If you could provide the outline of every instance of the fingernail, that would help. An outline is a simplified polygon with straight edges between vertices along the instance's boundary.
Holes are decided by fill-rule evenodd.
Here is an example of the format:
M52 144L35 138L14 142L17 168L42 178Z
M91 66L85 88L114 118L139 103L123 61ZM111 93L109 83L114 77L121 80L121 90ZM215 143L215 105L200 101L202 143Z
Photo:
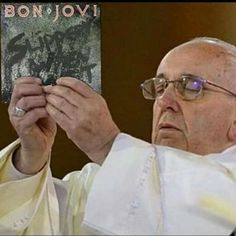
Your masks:
M56 80L56 84L60 84L62 82L62 78L60 78Z
M33 78L37 83L42 84L42 80L41 79L37 77L33 77Z
M50 91L52 87L52 85L46 85L48 86L43 86L43 90L46 92L50 92Z

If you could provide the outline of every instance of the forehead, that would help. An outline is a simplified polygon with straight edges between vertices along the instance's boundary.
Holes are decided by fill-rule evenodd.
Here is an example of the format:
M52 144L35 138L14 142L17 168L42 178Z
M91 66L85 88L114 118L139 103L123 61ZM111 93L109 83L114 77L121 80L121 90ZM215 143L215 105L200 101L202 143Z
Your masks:
M193 43L185 44L175 48L168 53L163 59L160 64L157 71L157 75L162 73L171 79L184 73L187 74L193 74L204 78L213 81L222 82L222 78L225 78L226 74L232 71L233 66L235 60L236 59L232 60L233 56L224 48L220 46L210 43L202 43Z

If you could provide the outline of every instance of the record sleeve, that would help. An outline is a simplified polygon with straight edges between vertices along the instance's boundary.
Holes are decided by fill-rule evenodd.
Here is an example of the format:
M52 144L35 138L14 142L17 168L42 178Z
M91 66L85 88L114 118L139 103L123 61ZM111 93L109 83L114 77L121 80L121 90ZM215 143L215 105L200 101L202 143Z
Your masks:
M54 84L58 78L66 76L78 78L86 83L99 93L101 92L101 69L100 8L99 4L76 3L1 3L1 84L2 100L7 103L10 99L14 83L17 78L27 76L40 77L45 85Z

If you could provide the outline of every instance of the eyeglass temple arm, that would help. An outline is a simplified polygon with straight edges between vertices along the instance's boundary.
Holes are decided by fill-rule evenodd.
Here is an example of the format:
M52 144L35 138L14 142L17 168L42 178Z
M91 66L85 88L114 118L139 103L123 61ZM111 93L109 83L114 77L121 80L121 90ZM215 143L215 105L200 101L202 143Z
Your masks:
M215 87L222 89L227 92L236 97L236 94L225 88L220 86L220 85L215 84L210 82L206 80L204 80L204 82L209 84Z

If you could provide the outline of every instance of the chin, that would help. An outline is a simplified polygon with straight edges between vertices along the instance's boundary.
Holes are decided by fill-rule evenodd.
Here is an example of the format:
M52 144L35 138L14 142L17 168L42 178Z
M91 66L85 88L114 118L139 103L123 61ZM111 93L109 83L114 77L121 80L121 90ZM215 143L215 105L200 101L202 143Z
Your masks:
M152 142L155 144L163 146L166 146L182 150L187 151L187 145L183 142L179 142L179 140L175 140L170 138L166 139L162 139L160 140L156 139Z

